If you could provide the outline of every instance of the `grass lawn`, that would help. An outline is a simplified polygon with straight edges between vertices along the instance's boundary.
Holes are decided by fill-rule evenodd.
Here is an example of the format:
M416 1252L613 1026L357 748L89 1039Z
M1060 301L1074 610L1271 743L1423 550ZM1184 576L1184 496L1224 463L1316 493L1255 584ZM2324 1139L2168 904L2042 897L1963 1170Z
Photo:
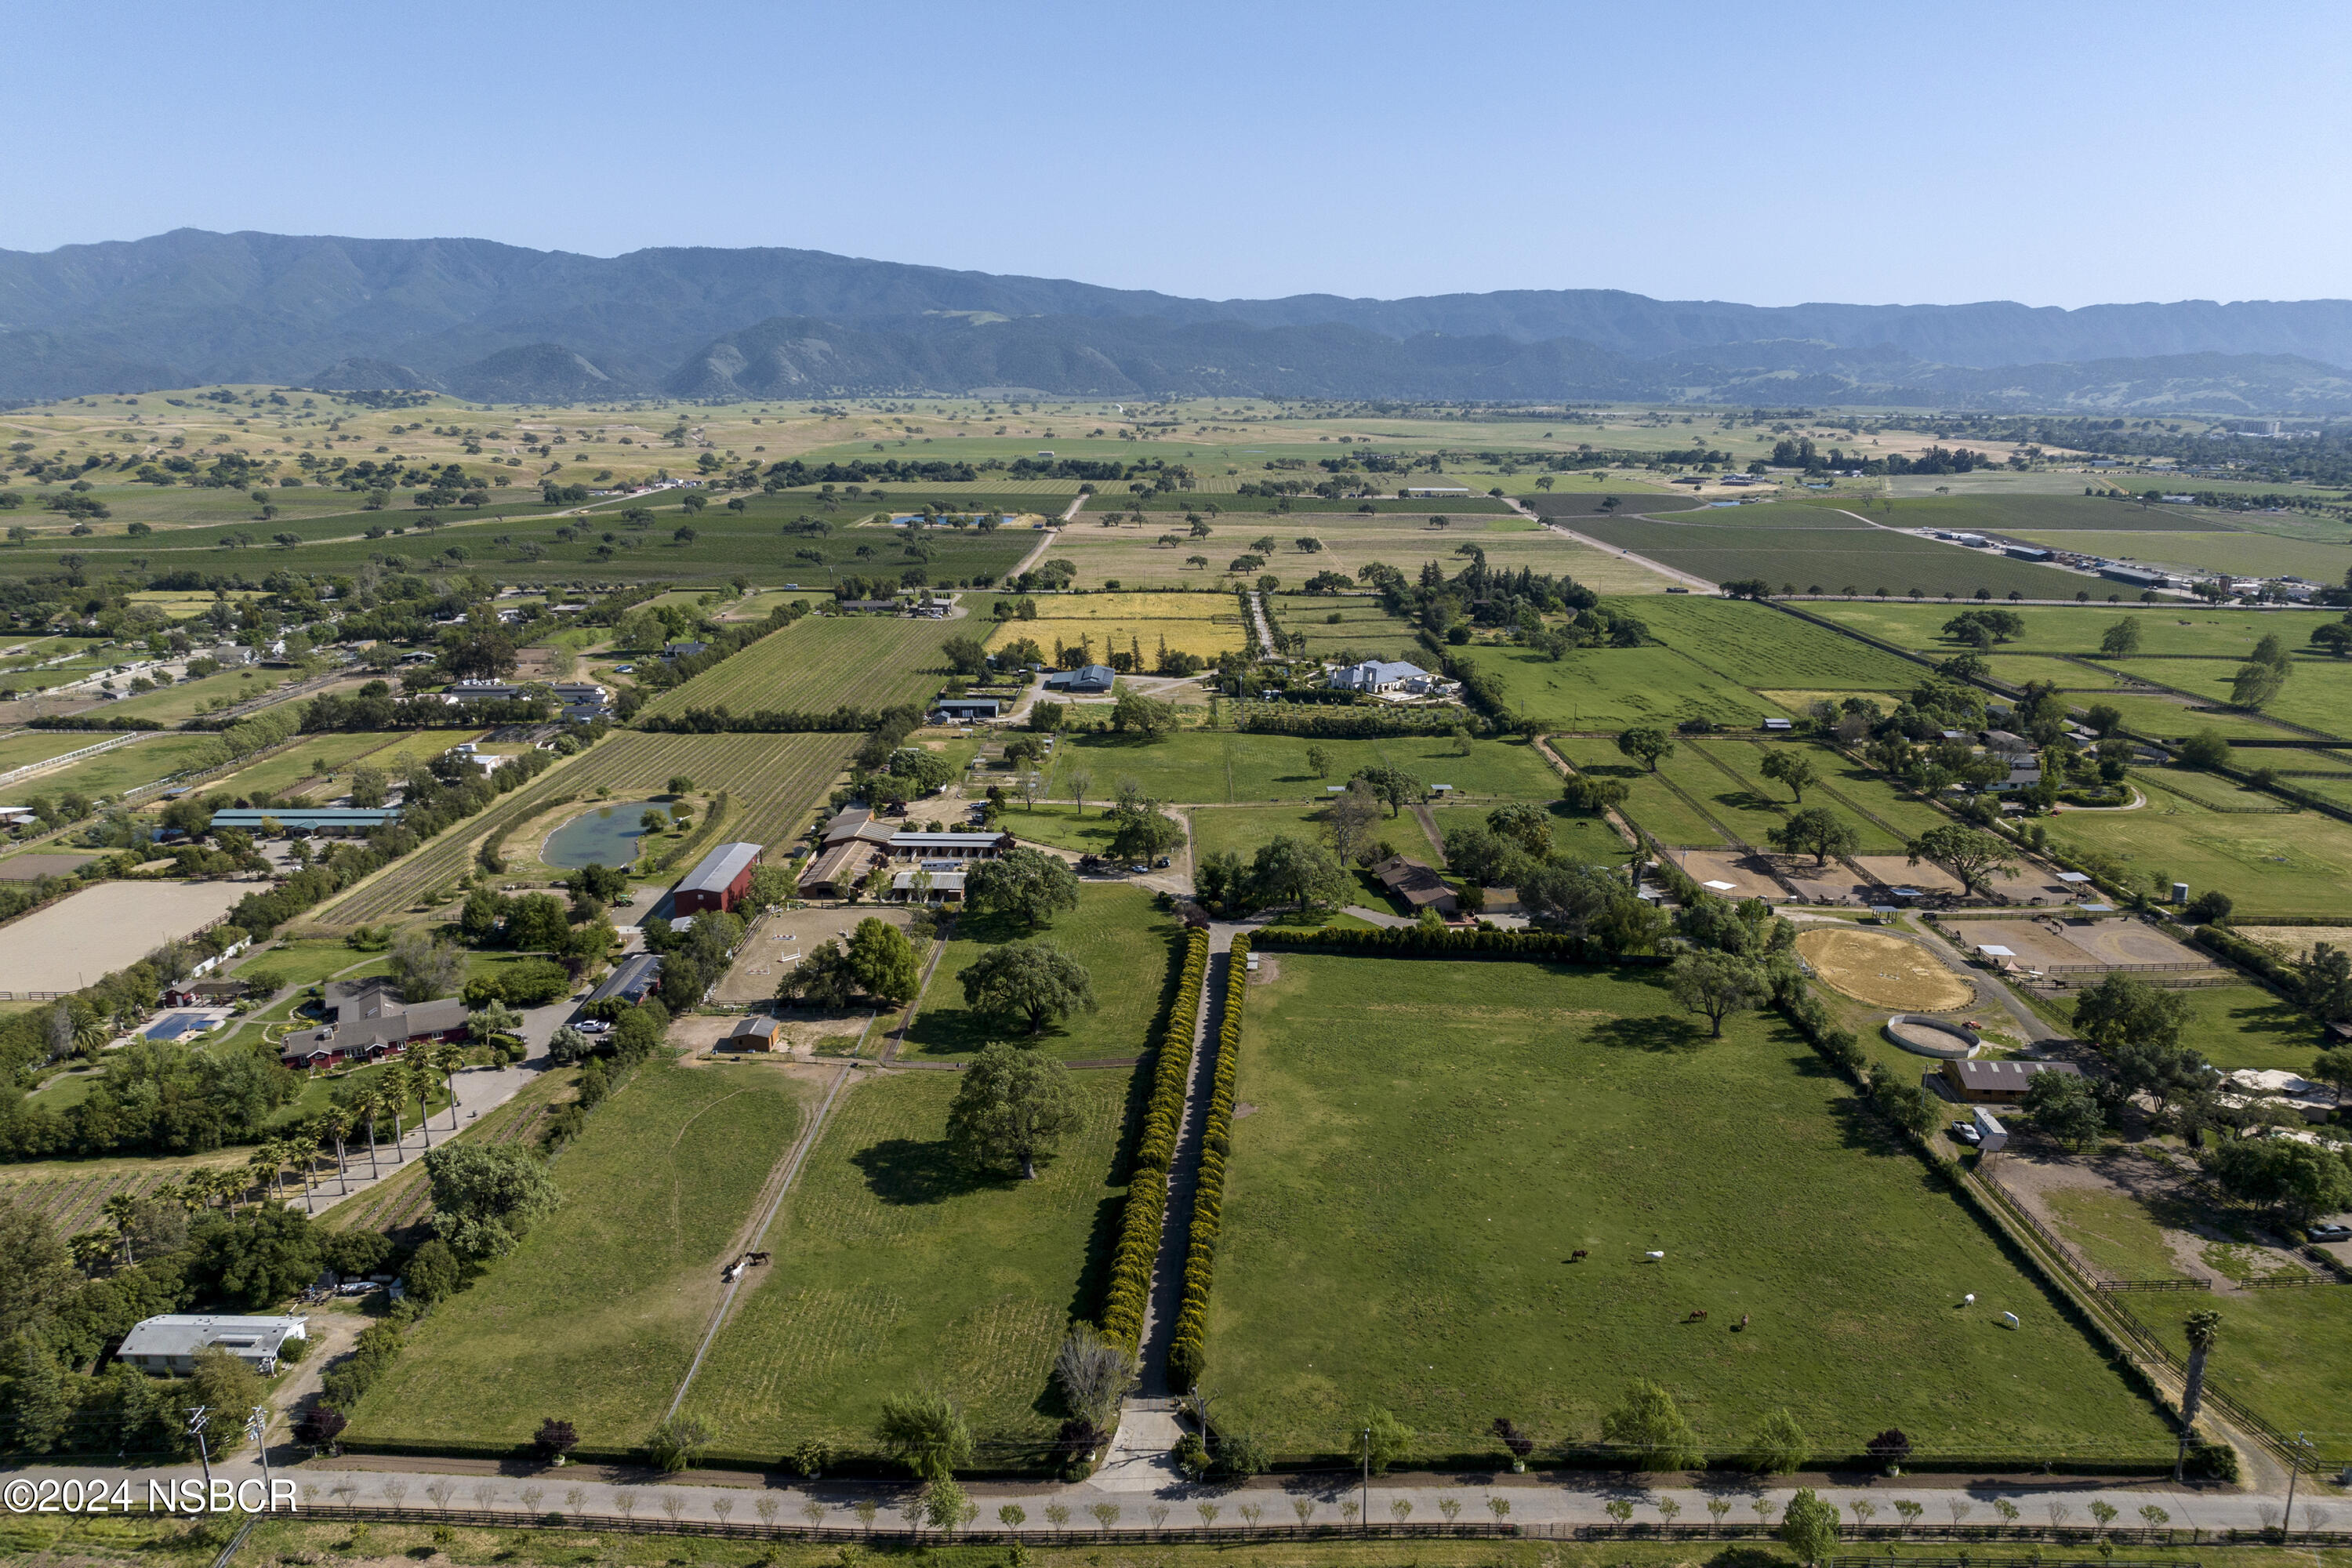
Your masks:
M2154 694L2118 692L2076 692L2066 700L2079 710L2097 704L2116 708L2127 730L2162 740L2175 740L2210 730L2230 740L2294 741L2304 737L2250 713L2191 706L2181 699Z
M2053 683L2063 690L2105 690L2116 687L2121 679L2112 670L2051 655L2023 654L1996 654L1985 657L1993 679L2019 688L2030 680ZM2103 700L2096 696L2077 700L2084 704Z
M1220 850L1232 850L1247 863L1260 847L1281 835L1328 844L1328 835L1320 818L1324 806L1317 805L1293 807L1281 805L1203 807L1190 812L1192 826L1194 863ZM1397 852L1437 864L1438 852L1413 815L1407 811L1393 817L1383 816L1374 826L1373 837L1390 843Z
M1479 645L1459 650L1470 662L1501 679L1509 710L1546 727L1570 731L1611 731L1645 725L1671 727L1685 719L1700 718L1732 726L1754 726L1778 711L1749 692L1669 647L1579 649L1556 661L1539 652L1506 645Z
M2188 1312L2202 1306L2218 1306L2224 1319L2207 1372L2210 1386L2244 1405L2284 1433L2307 1432L2315 1447L2318 1471L2329 1472L2352 1460L2352 1433L2347 1433L2343 1413L2352 1407L2352 1304L2343 1288L2318 1288L2235 1292L2218 1300L2189 1295L2139 1297L2126 1305L2179 1357L2188 1354L2182 1324Z
M2248 1068L2307 1071L2323 1045L2318 1027L2307 1015L2259 984L2245 984L2195 988L2180 993L2189 1002L2189 1020L2183 1032L2183 1042L2196 1048L2224 1072Z
M2063 1237L2094 1264L2124 1279L2156 1279L2185 1277L2164 1240L2163 1231L2142 1201L2126 1194L2107 1189L2058 1187L2043 1193L2042 1202L2053 1216Z
M1133 778L1148 796L1185 805L1319 800L1362 768L1391 766L1412 773L1429 784L1449 784L1456 795L1543 800L1558 795L1560 778L1529 742L1520 738L1472 740L1466 756L1450 736L1403 736L1371 740L1324 739L1224 731L1195 731L1148 742L1102 732L1072 735L1057 742L1048 788L1053 798L1070 799L1072 775L1081 767L1091 775L1088 801L1115 798L1119 779ZM1315 774L1307 761L1309 747L1318 747L1330 757L1328 774Z
M1108 854L1116 827L1104 805L1097 802L1082 818L1074 805L1046 803L1033 808L1015 805L1005 812L999 820L999 826L1023 839L1085 854Z
M1598 816L1571 811L1562 803L1554 803L1548 808L1551 816L1551 840L1556 853L1579 863L1623 865L1632 853L1613 828ZM1433 807L1432 813L1443 836L1467 827L1486 828L1489 808L1477 806L1440 806Z
M651 1061L598 1110L551 1168L563 1205L464 1291L443 1304L412 1333L404 1354L352 1414L353 1437L511 1445L522 1441L551 1413L575 1422L587 1447L622 1448L640 1443L671 1400L719 1295L723 1248L744 1222L771 1167L791 1143L801 1118L805 1086L763 1068L692 1068Z
M776 1261L740 1300L698 1379L688 1405L714 1421L722 1449L772 1458L805 1436L824 1436L848 1451L869 1451L882 1398L928 1384L941 1384L963 1405L983 1468L1014 1465L1057 1427L1061 1413L1050 1392L1049 1364L1070 1321L1096 1311L1097 1271L1114 1235L1118 1208L1117 1151L1132 1076L1123 1069L1074 1075L1085 1121L1033 1182L971 1175L950 1160L942 1135L958 1079L947 1073L889 1074L857 1084L836 1107L766 1241Z
M5 771L44 761L101 741L107 737L85 732L24 730L0 737L0 771Z
M1132 1058L1141 1055L1171 980L1170 952L1180 928L1174 918L1153 908L1153 897L1141 889L1109 883L1083 884L1077 910L1058 915L1051 926L1035 933L998 915L968 914L958 919L954 936L941 954L913 1029L898 1053L908 1059L965 1059L994 1040L1028 1041L1065 1061ZM1089 973L1098 1010L1077 1015L1037 1037L1028 1036L1025 1026L968 1009L958 975L991 947L1021 941L1042 941L1070 953Z
M1366 1409L1384 1405L1413 1428L1423 1455L1491 1452L1490 1423L1506 1414L1543 1446L1591 1441L1632 1376L1668 1385L1710 1451L1736 1449L1769 1409L1790 1408L1821 1452L1846 1453L1891 1424L1909 1433L1918 1453L2161 1457L2166 1427L2062 1310L1799 1038L1767 1016L1737 1016L1718 1041L1638 973L1286 953L1252 998L1237 1095L1254 1110L1236 1122L1206 1373L1229 1423L1260 1431L1283 1456L1339 1453Z
M2177 795L2150 792L2145 809L2113 813L2063 813L2050 821L2050 837L2063 848L2095 851L2161 883L2187 880L2193 894L2216 888L2231 895L2240 915L2273 917L2340 915L2352 901L2352 826L2313 810L2284 815L2238 815L2215 812Z
M1727 841L1708 819L1666 784L1663 779L1625 756L1606 740L1559 738L1551 743L1580 773L1626 783L1631 792L1624 811L1633 821L1664 845L1682 847L1723 847Z

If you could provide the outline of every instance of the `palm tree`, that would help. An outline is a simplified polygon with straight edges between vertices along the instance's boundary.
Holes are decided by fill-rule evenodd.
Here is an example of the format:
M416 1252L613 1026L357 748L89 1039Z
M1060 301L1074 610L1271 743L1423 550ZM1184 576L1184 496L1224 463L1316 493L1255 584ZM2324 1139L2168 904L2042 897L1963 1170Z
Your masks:
M2179 1441L2176 1457L2175 1478L2177 1484L2182 1479L2189 1445L2192 1441L2194 1426L2200 1410L2206 1365L2209 1353L2217 1339L2222 1314L2213 1309L2201 1309L2189 1313L2184 1322L2184 1331L2190 1348L2181 1407Z
M286 1144L286 1153L289 1163L296 1167L299 1183L303 1189L306 1215L311 1212L312 1174L320 1146L320 1141L315 1131L306 1129L289 1137Z
M380 1177L376 1143L376 1123L383 1098L378 1086L371 1086L362 1091L352 1107L355 1113L364 1119L368 1140L368 1150L371 1161L371 1180Z
M454 1085L454 1074L466 1065L465 1048L454 1043L443 1043L432 1047L429 1054L430 1064L442 1077L449 1096L453 1129L458 1126L458 1102Z
M76 1026L74 1033L74 1042L77 1048L85 1054L95 1055L112 1037L113 1031L103 1017L94 1014Z
M257 1147L248 1161L248 1166L260 1173L259 1180L274 1197L280 1170L284 1162L284 1149L282 1144L275 1141L267 1141Z
M348 1194L349 1190L345 1150L345 1142L352 1127L353 1117L349 1108L339 1106L329 1110L314 1123L318 1134L323 1141L331 1142L335 1149L341 1196Z
M135 1262L130 1241L129 1229L131 1217L135 1209L137 1200L130 1193L117 1193L108 1197L102 1205L102 1212L113 1226L120 1239L122 1258L126 1265Z
M385 1109L389 1110L394 1120L394 1147L396 1163L404 1163L404 1132L403 1122L407 1089L406 1065L403 1062L394 1062L386 1067L379 1079L378 1093Z

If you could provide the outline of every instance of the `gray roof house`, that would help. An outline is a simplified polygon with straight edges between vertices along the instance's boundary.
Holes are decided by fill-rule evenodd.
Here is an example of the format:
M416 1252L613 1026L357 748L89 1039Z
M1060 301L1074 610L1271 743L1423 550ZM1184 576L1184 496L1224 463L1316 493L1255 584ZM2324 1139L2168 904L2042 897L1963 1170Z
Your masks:
M1115 673L1109 666L1090 663L1074 669L1050 673L1045 678L1044 686L1049 691L1092 694L1108 693L1114 687Z
M116 1358L122 1363L149 1372L184 1373L194 1372L196 1354L215 1344L268 1376L276 1372L281 1348L288 1339L307 1339L307 1320L300 1317L167 1314L148 1318L136 1324L125 1338Z

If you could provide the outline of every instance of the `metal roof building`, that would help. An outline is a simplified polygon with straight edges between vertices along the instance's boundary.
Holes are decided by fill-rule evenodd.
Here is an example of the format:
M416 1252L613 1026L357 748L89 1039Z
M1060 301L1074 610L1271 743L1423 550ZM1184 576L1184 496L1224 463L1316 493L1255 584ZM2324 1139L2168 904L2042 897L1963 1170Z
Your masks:
M142 1320L131 1330L117 1354L117 1360L149 1372L185 1373L194 1371L196 1354L215 1344L268 1375L275 1373L281 1346L287 1339L307 1339L307 1320L299 1317L165 1314Z
M633 1005L643 1001L646 995L659 984L660 956L651 953L638 953L624 959L587 999L592 1003L617 997Z
M273 820L285 829L329 833L362 834L397 820L401 811L396 807L360 808L356 807L281 808L228 808L214 813L211 823L213 829L232 828L252 833L259 832L265 817Z
M677 887L673 896L673 909L680 914L730 910L744 895L763 846L752 842L731 842L715 847Z

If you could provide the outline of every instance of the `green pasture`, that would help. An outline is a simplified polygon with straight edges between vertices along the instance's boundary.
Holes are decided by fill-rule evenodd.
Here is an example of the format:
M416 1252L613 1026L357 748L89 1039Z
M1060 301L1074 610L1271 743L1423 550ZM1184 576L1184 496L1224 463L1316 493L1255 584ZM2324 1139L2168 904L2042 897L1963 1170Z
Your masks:
M1275 805L1201 806L1190 812L1195 867L1207 855L1231 850L1247 864L1259 847L1281 837L1328 844L1328 832L1322 821L1324 805ZM1415 815L1409 811L1380 818L1373 830L1374 840L1386 842L1398 853L1436 864L1441 852L1429 840Z
M41 762L101 741L107 737L80 731L21 730L0 737L0 771L6 771Z
M1633 821L1664 845L1680 847L1720 848L1727 843L1717 827L1664 782L1663 774L1653 773L1619 752L1610 740L1556 737L1551 744L1581 773L1624 782L1631 791L1624 811Z
M2320 1028L2309 1015L2259 984L2235 984L2181 991L2189 1006L2189 1018L2181 1038L2225 1072L2247 1068L2306 1072L2325 1044ZM2346 942L2352 942L2352 931L2346 932Z
M377 768L396 779L412 762L424 762L478 734L472 731L435 730L423 731L341 733L300 736L291 744L236 773L205 783L205 793L219 790L240 795L259 793L279 794L299 789L306 796L321 800L348 792L351 769L361 764ZM322 761L334 775L331 784L316 765Z
M1835 1074L1777 1019L1741 1014L1715 1040L1644 973L1283 953L1250 997L1237 1097L1255 1109L1236 1121L1206 1362L1227 1423L1259 1433L1280 1456L1341 1455L1365 1410L1382 1405L1413 1429L1412 1451L1428 1457L1490 1452L1495 1415L1506 1413L1542 1447L1591 1441L1632 1377L1664 1383L1711 1454L1736 1452L1769 1410L1790 1409L1820 1453L1852 1453L1873 1433L1899 1425L1920 1454L2160 1458L2168 1453L2168 1428L2061 1308Z
M1734 684L1752 689L1790 688L1883 689L1916 684L1925 672L1916 664L1766 604L1693 595L1645 596L1636 603L1612 605L1640 616L1656 639Z
M2063 849L2105 856L2154 884L2188 881L2194 895L2212 888L2230 894L2240 915L2282 918L2342 914L2352 903L2352 825L2308 809L2289 815L2242 816L2219 813L2177 796L2150 791L2147 806L2137 811L2105 813L2063 812L2050 821L2050 839Z
M1120 1195L1117 1152L1133 1075L1123 1069L1074 1074L1083 1121L1032 1181L974 1173L955 1163L943 1138L955 1074L893 1074L856 1084L835 1107L765 1241L775 1261L756 1273L698 1375L687 1406L712 1420L721 1449L770 1460L812 1436L854 1452L869 1452L883 1398L925 1386L944 1387L964 1408L982 1468L1010 1468L1034 1462L1034 1447L1054 1435L1062 1415L1050 1388L1050 1364L1070 1321L1099 1311L1100 1270L1115 1236Z
M1750 798L1770 803L1779 820L1801 806L1825 808L1854 826L1860 840L1856 852L1866 855L1901 854L1912 837L1948 820L1927 805L1900 794L1890 783L1828 747L1800 742L1755 742L1727 739L1686 742L1694 751L1727 765L1740 776ZM1777 748L1801 747L1822 780L1806 789L1801 803L1794 799L1786 786L1766 778L1760 771L1763 761ZM1711 803L1727 806L1736 795L1714 796ZM1749 819L1767 828L1777 824L1756 815Z
M2295 809L2278 796L2243 785L2228 777L2178 765L2134 768L2128 775L2134 784L2159 792L2157 798L2184 795L2200 804L2224 811L2260 812L2284 812ZM2268 751L2249 761L2267 760Z
M1615 829L1599 816L1570 810L1563 802L1552 802L1547 808L1550 820L1550 839L1555 856L1576 863L1623 865L1632 853ZM1440 805L1431 810L1441 837L1467 827L1486 828L1492 808L1471 805Z
M1982 588L2000 599L2014 589L2030 598L2071 598L2085 580L2061 571L1896 531L1823 508L1745 506L1673 514L1598 516L1576 520L1577 531L1716 583L1754 578L1801 592L1905 595L1913 590L1966 599Z
M2017 536L2048 548L2184 570L2267 576L2298 575L2323 584L2339 584L2352 562L2352 552L2344 543L2287 538L2254 531L2174 531L2148 532L2036 531Z
M1558 794L1559 778L1529 741L1520 738L1470 740L1467 753L1449 736L1401 736L1378 739L1328 739L1227 731L1190 731L1150 742L1099 731L1066 735L1055 745L1047 793L1055 799L1071 799L1074 775L1082 771L1090 775L1087 802L1115 799L1122 780L1132 780L1148 797L1186 804L1232 804L1321 799L1361 769L1393 766L1430 784L1451 784L1454 795L1544 799ZM1318 775L1307 757L1310 746L1328 753L1328 773Z
M2105 539L2116 531L2196 531L2229 529L2228 514L2212 509L2143 504L2078 494L1986 493L1898 498L1870 508L1865 514L1894 528L1926 528L1984 533L2017 534L2028 531L2094 531ZM2120 552L2112 546L2093 548L2090 552L2114 556Z
M806 617L762 637L729 658L656 697L644 710L648 715L666 716L698 708L726 708L740 715L773 709L824 713L841 706L872 710L925 701L938 690L947 676L941 645L958 635L969 635L959 622L898 617L828 616Z
M2143 1200L2126 1193L2102 1187L2060 1187L2046 1189L2040 1196L2063 1237L2095 1266L2124 1279L2161 1279L2185 1277L2166 1241L2164 1230Z
M753 1199L798 1131L806 1087L762 1066L690 1068L658 1059L645 1065L595 1112L551 1168L563 1205L413 1331L402 1357L352 1414L352 1436L417 1442L458 1440L503 1447L522 1443L548 1415L572 1420L587 1446L628 1448L641 1443L674 1395L723 1289L719 1280L729 1241L752 1215Z
M1408 661L1425 657L1412 622L1388 614L1379 599L1290 594L1272 595L1267 606L1281 631L1306 638L1306 656L1319 660L1350 662L1369 658Z
M2332 1472L2352 1459L2352 1435L2342 1416L2352 1405L2352 1302L2345 1302L2343 1289L2322 1287L2233 1292L2217 1300L2200 1292L2138 1296L2126 1306L2179 1358L2189 1352L2183 1325L2189 1310L2216 1306L2223 1315L2219 1338L2208 1362L2209 1386L2246 1406L2283 1434L2308 1433L2315 1447L2315 1469Z
M125 789L158 780L192 765L215 744L213 736L196 733L160 733L54 771L24 779L0 788L0 801L16 805L37 795L57 796L68 791L78 791L92 798L114 795ZM110 737L103 733L77 732L82 743L92 744Z
M1133 1058L1145 1052L1153 1022L1164 1008L1171 980L1172 945L1181 929L1173 917L1154 908L1154 896L1141 889L1113 883L1083 884L1077 909L1058 914L1048 927L1034 931L1002 915L972 913L958 918L953 938L940 955L913 1026L898 1053L908 1060L963 1060L997 1040L1033 1046L1067 1061ZM992 948L1021 941L1042 942L1063 950L1088 972L1097 1006L1033 1036L1024 1024L977 1012L966 1005L959 975Z
M2161 740L2175 740L2210 730L2230 740L2293 740L2308 738L2244 710L2206 706L2163 695L2116 690L2071 693L2067 700L2077 710L2099 704L2113 708L2121 715L2125 729Z
M997 826L1019 838L1078 853L1108 855L1117 827L1108 812L1098 802L1082 816L1075 805L1043 803L1034 807L1013 804L1000 819Z
M2341 616L2331 611L2226 609L2179 602L2142 605L2132 593L2124 603L2074 606L1996 605L2021 616L2026 633L1989 651L1993 655L2035 653L2099 656L2103 634L2126 615L2141 626L2141 654L2153 655L2206 654L2242 659L2265 635L2277 634L2290 649L2306 646L2312 628ZM1811 613L1899 647L1941 657L1968 649L1941 630L1968 603L1936 603L1820 602L1805 606Z
M2110 668L2049 655L1993 653L1983 657L1992 679L2018 688L2031 681L2047 682L2068 691L2086 690L2104 691L2117 687L2120 678ZM2084 703L2099 701L2104 699L2096 696L2076 700Z
M1579 648L1556 660L1538 651L1508 645L1481 644L1457 650L1457 656L1500 679L1507 710L1549 730L1615 731L1642 725L1672 728L1685 720L1702 719L1730 726L1754 726L1777 710L1737 684L1716 675L1674 647Z
M2352 737L2352 661L2321 656L2298 655L2291 660L2287 679L2261 711L2271 718L2337 737ZM2209 703L2229 704L2236 663L2213 659L2156 658L2122 661L2116 667L2129 675L2180 690Z

